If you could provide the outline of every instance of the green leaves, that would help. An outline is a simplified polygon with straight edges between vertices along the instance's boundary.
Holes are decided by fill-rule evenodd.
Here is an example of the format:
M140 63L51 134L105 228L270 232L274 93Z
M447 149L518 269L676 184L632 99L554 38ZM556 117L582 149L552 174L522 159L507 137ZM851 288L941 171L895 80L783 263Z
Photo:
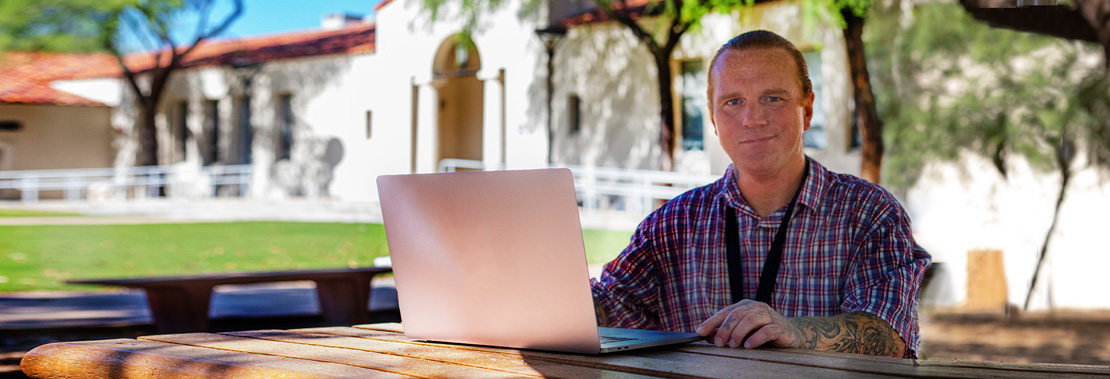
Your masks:
M885 172L888 182L904 189L913 184L925 163L932 160L955 161L963 153L972 153L993 161L1000 174L1006 176L1006 163L1019 155L1039 170L1050 171L1063 169L1058 155L1076 140L1088 154L1092 165L1105 171L1110 165L1110 139L1107 134L1110 107L1104 67L1083 58L1100 55L1096 45L995 28L974 20L957 4L934 3L917 6L908 24L898 23L869 35L870 46L881 46L874 51L872 71L882 115L886 121L887 164Z

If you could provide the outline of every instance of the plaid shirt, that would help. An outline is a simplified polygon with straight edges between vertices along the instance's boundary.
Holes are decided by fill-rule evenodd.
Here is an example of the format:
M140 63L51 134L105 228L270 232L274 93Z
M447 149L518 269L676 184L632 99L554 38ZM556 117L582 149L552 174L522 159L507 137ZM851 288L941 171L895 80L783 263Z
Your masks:
M776 286L769 305L785 317L829 316L856 311L870 312L888 322L906 341L909 356L916 352L920 342L917 313L919 285L932 258L912 238L909 217L894 197L882 188L855 177L831 172L811 159L809 172L789 226ZM592 281L592 293L606 311L610 326L693 332L705 320L732 303L726 256L724 206L737 209L745 298L754 298L763 264L785 210L785 206L762 220L741 194L731 165L722 179L680 195L649 215L637 228L628 247L614 260L606 265L600 279Z

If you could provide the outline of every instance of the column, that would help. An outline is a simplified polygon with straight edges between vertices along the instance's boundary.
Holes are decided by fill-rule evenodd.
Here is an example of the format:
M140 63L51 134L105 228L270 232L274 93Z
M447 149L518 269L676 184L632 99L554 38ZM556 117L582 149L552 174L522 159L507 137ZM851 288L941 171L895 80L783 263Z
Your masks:
M438 116L438 91L431 81L419 84L417 104L416 139L414 145L416 149L416 173L422 173L436 172L438 163Z
M483 162L487 170L503 168L505 164L504 147L505 142L504 113L503 107L504 101L504 92L503 69L489 70L483 69L477 73L478 78L483 81L484 86L483 115Z

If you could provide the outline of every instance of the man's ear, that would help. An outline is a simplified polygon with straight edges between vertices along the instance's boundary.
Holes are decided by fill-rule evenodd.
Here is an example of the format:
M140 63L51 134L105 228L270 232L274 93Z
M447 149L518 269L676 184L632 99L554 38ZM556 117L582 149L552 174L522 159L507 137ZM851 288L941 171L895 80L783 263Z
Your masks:
M810 129L812 117L814 112L813 109L813 104L815 100L815 93L811 91L803 102L804 120L804 132Z

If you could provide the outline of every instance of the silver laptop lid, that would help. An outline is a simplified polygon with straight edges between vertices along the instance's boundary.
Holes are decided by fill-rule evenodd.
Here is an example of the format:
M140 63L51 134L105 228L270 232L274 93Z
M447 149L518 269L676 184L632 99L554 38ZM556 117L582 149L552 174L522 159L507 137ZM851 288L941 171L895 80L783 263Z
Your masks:
M600 347L572 175L567 169L475 172L381 176L377 180L404 330L409 338L473 344L597 354Z

